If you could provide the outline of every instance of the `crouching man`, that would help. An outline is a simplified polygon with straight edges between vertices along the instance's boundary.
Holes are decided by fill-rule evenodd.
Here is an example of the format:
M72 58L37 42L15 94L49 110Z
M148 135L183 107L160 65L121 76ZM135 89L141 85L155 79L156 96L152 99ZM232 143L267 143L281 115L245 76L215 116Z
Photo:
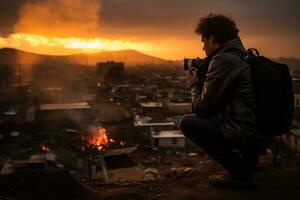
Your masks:
M211 158L221 164L225 170L223 173L216 175L211 175L208 180L213 186L252 188L255 186L254 179L254 173L256 168L258 157L255 145L259 133L256 128L254 113L255 94L251 76L250 67L247 62L238 56L234 51L246 51L238 35L239 30L237 29L236 24L232 19L222 15L210 14L201 18L196 28L195 33L199 35L203 44L203 49L207 55L208 65L208 70L203 81L198 79L197 72L192 70L188 71L187 78L191 87L192 99L192 114L183 116L179 125L184 135L206 152Z

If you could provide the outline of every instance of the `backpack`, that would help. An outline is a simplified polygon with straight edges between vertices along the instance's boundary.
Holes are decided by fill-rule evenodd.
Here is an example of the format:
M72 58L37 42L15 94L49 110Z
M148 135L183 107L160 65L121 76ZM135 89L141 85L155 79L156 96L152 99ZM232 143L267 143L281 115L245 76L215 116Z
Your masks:
M288 132L292 126L293 115L294 105L294 99L292 79L287 65L275 62L263 56L260 56L257 50L252 48L247 50L246 61L250 64L251 68L253 82L256 95L256 102L255 115L256 119L257 127L264 135L269 136L278 136Z
M230 53L236 53L241 58L250 64L253 82L256 96L255 99L256 102L255 113L256 122L258 130L265 136L270 145L272 143L273 165L276 166L276 159L279 149L279 145L274 136L279 136L290 131L292 125L294 105L293 82L287 65L275 62L263 56L260 56L258 50L250 47L245 53L236 49L230 49Z

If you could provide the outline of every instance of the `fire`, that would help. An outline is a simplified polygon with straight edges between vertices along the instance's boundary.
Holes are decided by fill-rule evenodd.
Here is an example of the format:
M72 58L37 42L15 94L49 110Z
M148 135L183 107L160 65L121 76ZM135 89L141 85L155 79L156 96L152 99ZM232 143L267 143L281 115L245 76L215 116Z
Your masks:
M80 150L83 152L83 150L84 152L86 148L84 147L86 146L81 146Z
M114 140L110 138L109 141L111 143L115 143L115 140Z
M90 145L95 147L99 150L101 150L106 146L109 144L110 140L109 140L107 135L106 130L105 128L98 128L98 132L94 135L90 136L87 137L87 141L88 141Z
M123 146L127 145L126 144L126 142L124 141L120 141L120 145Z
M98 127L93 125L91 125L86 128L87 134L81 136L81 140L84 141L85 144L83 146L79 147L79 150L83 152L87 150L92 148L102 151L108 148L108 147L123 146L123 147L126 146L126 142L124 141L118 141L118 142L111 138L109 138L109 134L107 134L107 130L106 129L102 127ZM87 145L86 143L87 141Z
M50 150L51 149L47 146L45 145L41 145L43 146L41 147L43 151L49 152Z

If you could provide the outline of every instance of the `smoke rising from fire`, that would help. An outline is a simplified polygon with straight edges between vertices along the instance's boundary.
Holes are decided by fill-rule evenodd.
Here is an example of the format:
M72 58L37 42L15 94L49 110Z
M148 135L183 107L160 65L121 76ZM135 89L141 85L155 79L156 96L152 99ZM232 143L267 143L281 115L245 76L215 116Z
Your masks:
M95 35L99 32L100 13L102 8L100 2L97 0L71 0L46 0L41 2L39 1L30 1L24 4L19 11L19 19L14 27L14 31L18 33L25 33L36 34L51 37L84 37L88 36Z

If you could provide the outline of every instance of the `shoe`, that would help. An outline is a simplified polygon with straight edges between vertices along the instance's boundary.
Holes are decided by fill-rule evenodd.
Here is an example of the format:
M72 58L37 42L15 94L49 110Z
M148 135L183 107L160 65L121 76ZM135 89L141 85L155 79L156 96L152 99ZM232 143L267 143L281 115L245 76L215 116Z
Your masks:
M253 178L245 179L240 179L232 178L232 176L226 171L219 175L213 175L209 176L209 183L214 186L218 187L231 188L240 188L249 189L253 189L257 186L256 185Z

